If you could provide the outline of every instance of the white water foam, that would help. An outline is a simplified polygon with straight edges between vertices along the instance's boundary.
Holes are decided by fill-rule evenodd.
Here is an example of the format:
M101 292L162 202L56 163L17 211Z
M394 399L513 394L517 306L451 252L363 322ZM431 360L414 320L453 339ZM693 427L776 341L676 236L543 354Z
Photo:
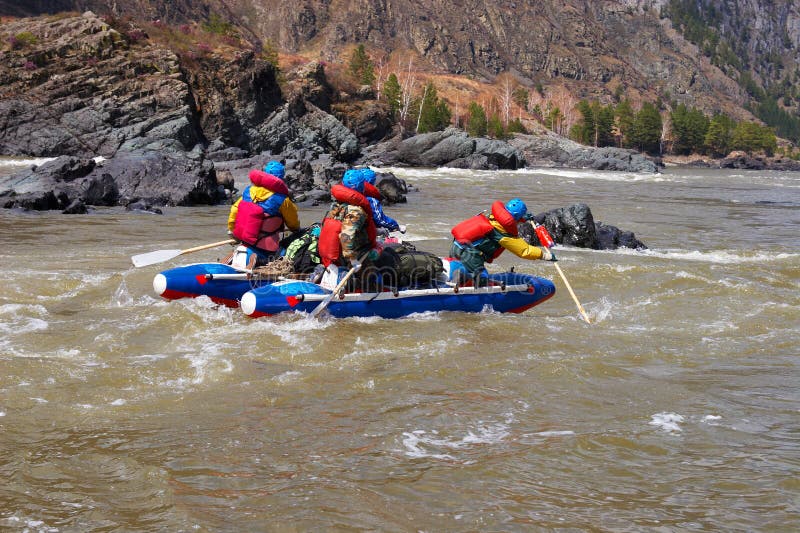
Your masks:
M595 250L566 246L560 246L555 249L567 250L572 253L599 254L610 254L643 257L673 261L680 260L718 264L737 264L760 263L800 258L800 253L780 253L758 252L754 253L736 250L724 250L706 251L673 249L657 250L650 249L646 250L638 250L627 248L619 248L615 250Z
M290 383L288 382L298 381L298 379L303 373L296 371L287 371L272 378L272 380L281 384Z
M589 170L585 171L581 170L538 167L526 167L512 172L519 175L548 176L573 179L574 180L593 180L623 182L665 182L680 181L680 178L656 173L635 173Z
M678 433L682 431L682 429L678 423L683 423L685 419L682 415L675 413L662 412L652 415L649 425L656 426L667 432L674 433Z
M35 158L14 158L0 157L0 168L8 168L13 169L19 167L39 166L43 164L56 159L51 157Z
M447 453L437 453L426 448L443 448L453 450L463 449L472 445L489 444L495 444L503 441L509 434L509 427L505 424L491 424L479 427L474 430L469 430L462 438L452 437L439 437L437 431L428 432L424 430L416 430L409 432L404 432L402 442L405 448L404 452L407 456L417 458L427 458L455 460L454 456Z
M554 430L549 431L544 431L535 433L535 435L543 437L564 436L570 436L575 435L575 432L570 430L560 430L562 431Z
M124 279L115 291L111 299L111 305L118 307L127 307L131 306L134 300L129 291L126 283Z

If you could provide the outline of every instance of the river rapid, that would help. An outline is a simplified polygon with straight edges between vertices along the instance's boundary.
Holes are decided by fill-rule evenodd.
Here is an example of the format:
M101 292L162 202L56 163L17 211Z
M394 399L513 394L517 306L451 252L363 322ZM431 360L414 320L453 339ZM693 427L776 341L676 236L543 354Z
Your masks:
M86 216L0 210L0 474L0 529L36 531L522 531L555 529L632 531L685 529L787 531L800 528L800 173L670 169L659 175L531 169L510 172L392 169L420 190L386 211L409 227L407 237L420 248L446 255L451 226L498 200L520 195L535 213L584 201L598 220L632 231L651 248L647 252L556 249L562 268L594 323L585 324L552 264L502 255L493 269L511 267L554 280L556 297L520 315L444 313L415 315L404 319L313 319L292 315L253 320L206 299L164 302L152 293L152 277L165 267L222 257L227 248L204 251L160 265L133 269L129 256L159 249L180 249L224 239L228 207L166 208L163 217L101 208ZM324 207L300 209L304 226L321 217Z

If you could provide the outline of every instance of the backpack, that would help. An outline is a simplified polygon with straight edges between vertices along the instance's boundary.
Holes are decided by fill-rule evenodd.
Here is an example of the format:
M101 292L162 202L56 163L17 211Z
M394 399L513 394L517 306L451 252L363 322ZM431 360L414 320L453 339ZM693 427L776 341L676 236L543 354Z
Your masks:
M424 285L429 285L438 278L439 274L444 272L442 260L435 254L428 252L416 250L413 245L406 243L393 247L399 256L398 277L399 287L408 287Z
M320 225L316 223L310 226L307 230L288 244L285 255L292 263L294 272L301 273L311 273L321 261L318 251L319 231Z

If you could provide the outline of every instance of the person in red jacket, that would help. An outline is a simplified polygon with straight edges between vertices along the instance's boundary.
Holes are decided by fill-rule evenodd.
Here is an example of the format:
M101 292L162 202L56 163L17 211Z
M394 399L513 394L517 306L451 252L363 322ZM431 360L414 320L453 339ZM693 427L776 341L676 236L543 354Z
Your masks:
M523 239L518 236L517 224L525 220L528 208L522 200L515 198L504 204L499 201L494 202L488 215L481 213L456 225L451 231L454 238L450 252L451 257L460 260L467 271L471 275L476 286L486 285L488 276L485 267L486 262L490 263L506 249L523 259L557 261L556 257L549 249L530 245Z

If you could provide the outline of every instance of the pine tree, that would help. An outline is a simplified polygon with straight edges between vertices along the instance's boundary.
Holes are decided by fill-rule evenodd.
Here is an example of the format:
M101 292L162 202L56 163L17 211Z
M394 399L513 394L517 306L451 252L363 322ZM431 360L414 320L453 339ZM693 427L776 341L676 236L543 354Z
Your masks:
M509 124L507 128L507 133L509 134L516 133L520 133L524 134L528 133L526 129L519 118L517 118L512 120Z
M660 142L662 130L662 120L659 112L655 105L646 101L640 110L635 116L631 138L633 145L637 147L641 151L653 154L660 154Z
M482 106L474 102L471 102L468 107L467 130L468 134L473 137L483 137L487 135L488 127L488 121L485 111Z
M513 92L513 100L519 107L526 110L529 98L529 91L525 87L521 86L517 86Z
M673 136L673 152L677 154L683 154L696 153L701 151L705 145L705 137L709 127L709 121L701 111L695 108L689 108L683 104L678 104L671 114L671 128Z
M736 125L734 121L726 115L722 114L717 114L711 119L704 141L706 150L716 157L726 156L731 150L731 146L733 131Z
M547 112L545 118L545 126L549 129L559 134L563 119L564 118L562 113L558 106L553 106L548 102L547 108Z
M449 125L451 117L450 109L444 101L439 99L436 88L433 82L429 82L424 90L419 112L418 129L418 133L422 133L443 130Z
M635 115L632 107L630 101L626 99L619 103L615 111L616 117L616 124L620 134L620 145L623 147L629 147L633 145L630 139L631 131L632 133Z
M608 146L614 146L614 141L613 131L614 125L614 107L610 105L602 107L598 104L596 112L597 136L597 146L603 147Z
M489 136L493 138L500 139L506 139L506 132L501 118L498 113L493 113L488 121L487 130Z
M374 65L367 53L363 44L359 44L353 52L350 59L349 66L349 72L361 85L372 85L375 80Z
M741 150L750 153L762 151L769 156L773 155L777 147L777 140L775 135L769 127L762 126L754 122L740 122L734 130L732 140L732 148L735 150Z
M384 85L382 92L388 103L392 115L396 114L400 108L402 99L402 90L398 79L395 73L391 73L388 77Z
M595 116L590 103L586 100L581 100L577 106L578 111L581 115L581 119L572 130L574 140L586 145L594 145L596 128Z

